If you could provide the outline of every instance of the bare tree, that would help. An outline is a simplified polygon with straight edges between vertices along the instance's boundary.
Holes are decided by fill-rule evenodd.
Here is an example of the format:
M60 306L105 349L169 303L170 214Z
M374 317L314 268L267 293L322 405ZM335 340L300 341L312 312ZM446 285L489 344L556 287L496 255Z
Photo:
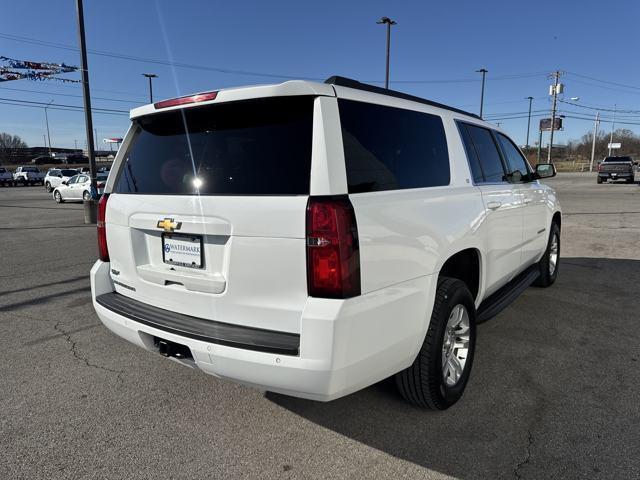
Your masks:
M0 134L0 149L4 150L5 149L26 148L27 144L18 136L2 132Z
M9 134L8 133L0 132L0 162L10 162L17 157L20 149L27 148L27 144L18 136Z

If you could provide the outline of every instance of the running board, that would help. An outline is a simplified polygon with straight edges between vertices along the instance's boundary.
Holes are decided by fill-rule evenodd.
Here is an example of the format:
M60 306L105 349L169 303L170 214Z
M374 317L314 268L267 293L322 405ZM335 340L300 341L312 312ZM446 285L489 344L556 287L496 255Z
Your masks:
M495 316L503 310L519 297L540 275L538 264L534 264L517 276L507 284L494 293L482 302L478 309L476 323L482 323L490 319Z

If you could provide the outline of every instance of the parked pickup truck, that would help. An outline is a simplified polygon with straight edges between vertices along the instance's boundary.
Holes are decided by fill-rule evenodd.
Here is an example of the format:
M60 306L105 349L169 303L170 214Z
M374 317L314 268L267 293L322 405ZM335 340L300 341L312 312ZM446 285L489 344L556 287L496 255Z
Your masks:
M44 175L37 167L29 166L18 166L13 175L14 184L20 182L24 185L31 185L44 182Z
M609 180L618 180L623 179L627 181L627 183L634 183L634 173L635 167L639 163L634 161L632 157L628 156L607 156L598 166L598 172L597 183L600 184Z
M9 186L14 184L13 177L12 173L7 169L3 167L0 167L0 184L5 186Z

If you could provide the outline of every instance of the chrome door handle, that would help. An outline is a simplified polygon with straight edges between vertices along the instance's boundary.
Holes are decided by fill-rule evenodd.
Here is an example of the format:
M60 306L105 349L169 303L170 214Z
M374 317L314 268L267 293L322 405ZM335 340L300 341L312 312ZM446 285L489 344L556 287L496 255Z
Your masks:
M489 201L487 204L487 208L492 209L490 210L495 210L501 207L502 203L503 202L495 201Z

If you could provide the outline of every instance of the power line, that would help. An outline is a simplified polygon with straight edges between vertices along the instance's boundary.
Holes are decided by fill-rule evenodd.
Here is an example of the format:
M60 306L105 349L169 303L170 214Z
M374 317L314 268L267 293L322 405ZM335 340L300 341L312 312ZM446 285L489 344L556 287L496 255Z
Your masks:
M613 109L609 107L593 106L570 102L562 99L558 99L560 102L571 105L577 107L593 110L604 111L609 111L613 112L613 111L625 113L640 113L640 110L635 110Z
M88 52L95 55L153 64L166 66L209 71L214 71L220 73L265 77L288 79L302 79L323 81L324 79L294 76L286 74L279 74L231 69L204 66L179 62L171 62L164 60L154 59L121 54L107 51L89 49ZM72 51L80 51L77 47L54 42L44 41L27 37L9 34L0 33L0 38L4 38L13 41L33 44L43 46L47 46Z
M640 87L636 86L629 85L603 80L593 77L572 72L566 72L573 76L575 76L586 79L592 80L598 82L617 86L636 90L640 90Z
M9 90L22 92L33 93L39 93L48 95L61 96L69 97L82 98L82 95L66 94L65 93L51 92L40 90L36 90L24 89L9 87L0 86L0 90ZM120 99L109 98L103 97L98 97L92 96L92 99L99 100L132 104L137 103L142 104L145 102L137 102L132 100Z
M41 102L22 100L7 98L0 97L0 101L9 102L13 102L17 104L31 105L40 108L48 105L47 103ZM62 104L53 104L47 108L60 110L63 109L72 109L75 111L84 111L82 106ZM128 115L130 111L124 110L120 110L100 108L92 108L92 111L99 113L124 114Z
M604 89L606 90L620 92L628 94L640 95L640 91L630 90L625 90L621 88L616 88L605 85L600 85L595 83L587 82L573 78L569 81L584 85Z
M88 52L95 55L166 66L217 72L229 74L252 76L275 78L292 80L297 79L317 81L323 82L325 78L299 76L287 74L231 69L192 64L180 62L172 62L164 60L135 56L100 50L95 50L89 49ZM73 51L78 51L77 47L60 43L41 40L33 38L10 34L0 33L0 38L4 38L13 41L27 43ZM399 80L393 81L390 83L399 84L460 83L467 83L481 81L479 79L467 78L462 79L421 79ZM507 74L500 76L491 77L491 80L508 80L524 78L529 78L546 75L546 72L532 72L534 73L512 74ZM384 81L378 80L363 80L363 82L372 83L384 83Z
M33 105L18 103L14 103L15 101L8 102L0 100L0 104L14 106L32 108L44 108L39 105ZM63 108L51 106L50 105L49 110L55 110L75 112L81 112L84 111L80 108ZM121 113L111 112L97 111L94 109L91 111L96 114L109 115L123 116L125 114Z

